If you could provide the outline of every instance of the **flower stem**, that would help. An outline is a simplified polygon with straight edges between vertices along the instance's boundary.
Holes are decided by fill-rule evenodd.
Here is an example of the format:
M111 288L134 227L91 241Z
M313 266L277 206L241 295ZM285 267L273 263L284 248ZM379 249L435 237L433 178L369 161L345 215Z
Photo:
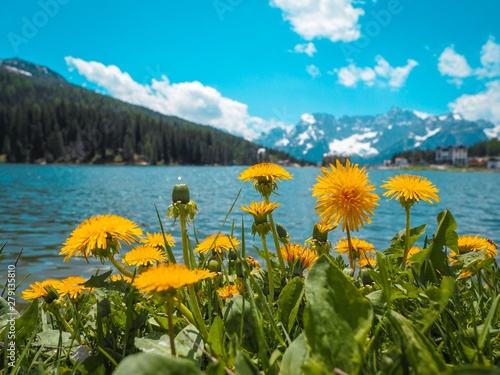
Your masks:
M273 236L274 242L279 261L281 273L284 274L285 272L285 265L284 260L282 255L277 232L272 213L271 211L268 215L270 225ZM269 195L265 195L265 201L266 203L270 203L270 199Z
M410 207L405 207L406 219L406 226L405 241L405 245L403 257L401 265L402 269L406 269L406 264L407 258L409 251L410 231Z
M172 356L176 356L173 325L173 318L172 297L168 297L167 300L167 308L168 328L169 336L170 340L171 352Z
M261 239L263 246L268 274L269 292L268 299L271 305L274 301L274 287L273 274L273 270L269 254L269 252L266 239L264 235L261 235Z
M346 224L346 232L348 244L348 252L349 264L351 269L355 270L354 260L352 244L349 227Z
M124 275L129 277L133 277L133 274L125 268L115 259L113 255L110 255L108 258L109 261L115 266L118 271Z
M189 252L189 248L187 234L187 214L183 212L181 212L180 217L180 222L182 241L182 246L184 263L189 269L193 269L195 264L191 264L190 259Z
M205 342L207 342L208 338L208 331L205 324L204 320L201 314L201 312L196 295L194 290L194 286L193 285L189 285L188 287L188 291L191 302L193 308L193 312L194 318L197 322L198 327L197 327L201 334Z

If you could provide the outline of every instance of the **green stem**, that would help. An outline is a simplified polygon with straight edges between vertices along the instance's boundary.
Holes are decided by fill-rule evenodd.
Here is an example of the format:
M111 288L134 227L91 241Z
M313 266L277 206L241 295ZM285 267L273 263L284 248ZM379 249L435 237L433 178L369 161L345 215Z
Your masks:
M280 266L281 274L285 274L285 265L283 257L281 251L278 235L276 229L276 228L273 217L272 212L268 214L268 216L270 225L273 236L274 243L278 257ZM266 203L270 203L270 199L268 194L265 197L265 201Z
M354 258L352 244L349 227L346 224L346 232L348 244L348 252L349 264L351 269L355 270Z
M406 264L407 258L409 251L410 231L410 207L405 207L406 219L406 224L405 241L405 245L403 257L401 265L402 269L406 269Z
M189 253L188 243L187 232L187 214L181 212L180 217L180 222L182 241L182 246L184 263L189 269L193 269L194 265L191 265Z
M261 239L263 246L265 257L267 268L269 287L269 292L268 299L270 304L273 304L274 300L274 287L273 274L273 270L269 254L269 252L266 239L264 235L261 235Z
M133 274L121 265L113 256L114 255L110 255L108 258L109 261L115 266L118 271L124 275L129 277L133 277Z
M201 312L196 295L194 290L194 286L189 284L188 288L189 298L190 296L192 307L193 305L193 312L194 318L197 322L198 327L197 327L201 334L205 342L207 342L208 338L208 331L205 324L204 320L201 314Z
M169 336L170 340L171 352L172 356L176 356L173 325L173 318L172 298L170 295L167 299L167 308L168 328Z

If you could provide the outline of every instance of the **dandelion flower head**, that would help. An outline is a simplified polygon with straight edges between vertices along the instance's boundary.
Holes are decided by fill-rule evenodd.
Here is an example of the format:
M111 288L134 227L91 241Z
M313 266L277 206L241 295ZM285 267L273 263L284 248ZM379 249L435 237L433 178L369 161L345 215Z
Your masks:
M378 195L372 192L376 189L368 180L368 176L364 168L359 169L357 164L353 165L347 160L345 167L337 159L336 166L330 165L331 169L325 168L320 169L323 176L317 176L317 182L313 188L313 196L317 198L317 204L315 208L322 221L327 224L335 226L341 223L343 232L347 228L351 230L358 230L360 226L364 228L364 223L372 223L369 216L373 216L373 211L377 205Z
M133 249L126 254L125 255L122 261L124 263L128 266L148 266L154 263L159 262L166 262L167 258L163 250L157 247L153 247L148 245L144 245L142 246L138 246Z

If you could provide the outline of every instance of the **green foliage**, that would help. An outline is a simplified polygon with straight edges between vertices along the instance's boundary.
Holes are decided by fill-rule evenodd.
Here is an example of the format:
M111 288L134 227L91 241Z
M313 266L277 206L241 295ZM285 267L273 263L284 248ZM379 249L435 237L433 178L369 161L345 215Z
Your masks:
M6 155L8 162L21 163L39 161L65 163L86 163L99 164L115 162L129 164L139 163L156 164L222 165L251 164L257 162L257 151L260 146L211 127L197 125L175 117L162 115L156 112L122 102L70 84L61 79L53 80L10 73L0 67L0 154ZM268 150L266 156L272 161L287 159L303 163L282 152Z

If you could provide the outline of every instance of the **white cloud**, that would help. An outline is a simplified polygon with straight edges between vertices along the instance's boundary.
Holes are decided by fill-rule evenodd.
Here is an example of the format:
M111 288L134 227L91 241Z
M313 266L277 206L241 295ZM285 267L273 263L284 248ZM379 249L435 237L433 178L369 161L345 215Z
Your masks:
M463 78L469 77L473 74L473 70L469 65L466 59L463 55L456 53L453 45L446 48L441 54L438 59L438 69L441 75L452 77L448 82L456 84L459 88L463 82Z
M316 66L312 64L311 65L307 65L306 68L307 73L313 78L315 78L321 75L320 69Z
M453 112L461 114L465 119L472 120L477 120L481 119L488 120L498 125L500 124L500 80L496 80L487 83L484 91L474 95L462 95L453 102L449 104L449 107Z
M358 22L359 17L364 14L364 9L353 7L354 0L271 0L271 5L280 8L283 13L283 18L291 23L294 31L306 40L311 40L315 38L327 38L334 42L340 41L349 42L360 38L360 26Z
M70 69L75 69L89 81L94 83L107 91L111 96L126 102L146 107L166 115L173 115L202 124L211 125L234 134L242 135L248 139L254 138L262 132L276 126L287 126L279 121L273 119L267 120L249 115L247 105L243 103L222 96L220 92L210 86L206 86L198 81L175 83L171 83L167 77L163 75L160 80L152 79L151 84L142 84L135 81L127 72L123 72L115 65L106 66L99 62L87 61L69 56L65 60Z
M405 85L406 80L413 68L419 64L414 60L408 58L406 66L393 67L381 56L377 56L376 59L377 64L373 68L369 67L357 67L352 63L347 66L333 71L338 75L338 82L342 85L348 87L355 87L358 82L362 82L367 86L372 86L377 83L381 85L387 85L392 88L398 89Z
M304 53L310 57L312 57L317 51L315 46L312 42L308 42L308 43L301 44L297 44L294 48L294 52L299 53Z
M500 45L496 43L494 37L490 36L489 40L482 46L480 60L483 68L478 68L476 72L480 78L491 78L495 77L500 76Z

